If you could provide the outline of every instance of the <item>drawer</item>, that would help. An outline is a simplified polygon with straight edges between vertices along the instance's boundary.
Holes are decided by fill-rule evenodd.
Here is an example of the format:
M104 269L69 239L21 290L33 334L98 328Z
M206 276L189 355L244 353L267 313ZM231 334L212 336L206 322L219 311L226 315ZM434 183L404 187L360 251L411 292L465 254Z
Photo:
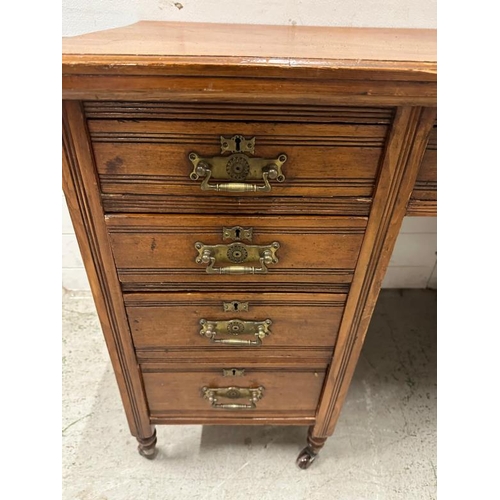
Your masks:
M435 216L437 213L437 124L436 122L430 134L426 150L423 157L422 162L407 209L407 215L423 216L428 215Z
M137 211L148 212L186 212L194 211L193 203L198 203L203 213L246 211L261 213L270 209L266 197L283 202L271 208L276 212L286 208L297 214L296 204L304 209L304 197L319 198L324 202L316 205L316 210L338 210L342 207L367 216L393 109L306 107L298 110L284 106L277 108L261 106L262 118L246 109L228 109L228 120L213 119L213 110L198 110L199 120L165 119L174 104L157 103L168 111L156 114L153 103L104 106L100 102L87 105L88 123L105 209L109 212ZM282 154L286 156L277 178L268 180L269 191L265 191L262 166L276 164ZM197 177L194 163L189 158L192 153L203 159L210 165L211 177L203 191L202 184L208 175ZM228 185L247 184L256 187L256 192L227 191ZM216 184L226 186L222 192L214 191ZM231 204L241 199L240 206ZM287 114L295 119L286 120Z
M177 368L175 371L143 366L143 380L152 419L164 417L189 416L211 419L209 423L216 423L213 419L218 417L227 418L250 418L271 416L275 418L314 417L325 375L326 366L320 367L249 367L230 365L226 368L202 367L198 370ZM211 394L217 401L211 402L209 398ZM241 405L237 409L227 405ZM236 390L228 393L229 387ZM198 366L194 361L191 366Z
M243 353L251 350L263 352L274 349L284 350L302 347L334 347L346 300L346 294L323 294L235 293L231 294L211 293L183 293L179 294L157 293L141 294L131 293L123 296L131 331L136 349L144 351L165 348L195 348L204 352L208 350L219 351L238 347Z
M106 215L106 222L119 278L124 290L217 290L223 285L226 290L251 286L256 292L266 288L270 291L299 291L297 284L329 292L346 291L352 278L367 222L364 218L330 217L257 217L154 215ZM334 283L341 287L331 287Z

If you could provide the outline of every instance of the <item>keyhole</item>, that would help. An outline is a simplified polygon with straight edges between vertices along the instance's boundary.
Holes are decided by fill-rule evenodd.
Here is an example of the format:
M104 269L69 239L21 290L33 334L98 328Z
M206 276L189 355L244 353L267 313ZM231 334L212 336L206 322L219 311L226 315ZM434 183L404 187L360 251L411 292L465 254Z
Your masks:
M241 231L240 229L236 229L235 232L235 236L238 240L240 237L240 231Z
M241 139L240 137L236 137L235 140L236 147L236 151L240 152L240 147Z
M232 369L232 375L235 376L236 374L236 369Z
M238 304L236 301L233 305L235 311L238 311Z

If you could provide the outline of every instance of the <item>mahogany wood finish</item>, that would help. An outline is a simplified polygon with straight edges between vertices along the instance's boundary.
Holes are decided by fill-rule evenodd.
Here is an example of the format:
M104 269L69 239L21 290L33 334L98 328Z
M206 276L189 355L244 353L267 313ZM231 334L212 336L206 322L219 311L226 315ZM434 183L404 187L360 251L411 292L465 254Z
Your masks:
M117 380L132 436L142 439L151 437L154 430L149 421L147 403L128 325L119 283L105 228L105 222L92 166L93 162L81 104L74 101L65 101L63 105L63 186L73 224L84 262L101 324Z
M399 108L387 146L373 205L355 273L348 297L345 311L333 357L318 410L316 422L312 434L319 437L325 437L332 434L351 380L389 261L425 149L426 143L436 114L434 108L404 107Z
M283 416L289 418L314 417L324 379L326 365L314 368L298 365L291 367L280 366L276 367L270 366L245 368L244 376L224 377L220 368L208 369L199 372L191 366L186 367L183 371L152 371L156 368L143 368L143 377L151 415L158 418L166 418L170 415L181 415L188 419L193 417L206 418L207 422L223 413L225 419L233 417L252 419ZM227 410L212 408L209 401L200 396L203 387L231 387L263 387L263 398L256 403L256 409ZM249 403L244 398L232 400L221 398L221 403L233 402L239 404ZM237 363L235 368L241 368Z
M411 197L407 209L407 215L423 216L428 215L435 215L437 212L437 123L435 123L431 132L428 142Z
M200 335L200 319L221 321L235 318L245 321L261 321L269 318L272 322L270 335L266 336L260 347L241 346L241 351L246 353L250 349L257 356L263 356L267 350L298 348L312 346L320 348L333 348L344 309L346 298L346 294L314 293L229 293L213 292L211 293L165 293L149 294L129 293L124 298L127 313L136 351L144 352L169 346L171 351L177 348L190 348L202 352L209 350L219 351L223 348L230 348L235 346L211 344L209 339ZM247 310L242 310L241 304L236 310L224 311L223 303L247 304ZM220 338L229 338L227 334Z
M305 112L300 115L304 122L297 129L297 123L246 123L243 119L249 120L244 106L238 110L240 121L207 121L203 122L159 120L154 116L137 120L132 112L120 120L88 120L102 192L106 194L145 195L184 195L204 198L207 205L213 196L213 192L200 190L201 181L192 181L189 177L193 166L185 160L190 151L209 157L220 155L220 136L231 137L236 133L246 137L255 137L255 157L275 158L284 153L289 157L283 167L287 182L273 184L272 191L261 196L306 197L371 197L387 133L388 125L337 124L332 116L332 123L307 124L309 118ZM364 119L362 108L357 119L361 124ZM255 193L239 194L243 197L255 197ZM384 114L392 118L390 109ZM261 119L257 113L252 119ZM272 114L265 119L274 119ZM304 163L308 165L307 170L303 168ZM352 119L349 113L346 119Z
M255 289L279 290L281 286L294 287L301 282L309 290L330 291L325 284L347 284L351 281L366 227L366 219L340 217L319 219L315 217L263 217L152 215L107 215L106 220L111 244L120 281L130 290L141 290L150 283L158 289L171 289L186 288L195 289L218 288L223 284L231 288L239 288L251 285ZM195 263L198 252L195 248L195 242L211 245L232 243L223 239L223 228L235 226L253 227L252 245L268 245L277 240L281 247L275 252L279 263L269 265L269 273L262 275L223 275L206 273L207 265Z
M156 424L253 424L309 425L308 444L296 460L300 468L308 468L333 432L349 387L388 263L404 215L435 215L437 195L436 134L436 46L434 30L407 30L260 26L142 22L132 26L63 40L63 186L131 431L138 440L141 456L155 458ZM189 151L204 156L220 156L220 137L237 135L256 139L254 156L271 158L285 152L284 183L272 183L272 191L238 193L201 191L199 181L190 180ZM252 241L244 244L266 245L278 240L277 262L268 266L268 274L206 274L206 265L196 263L196 242L212 245L232 243L222 238L223 227L253 227ZM217 344L200 335L200 321L261 321L271 319L270 332L259 345ZM246 402L234 397L262 387L262 398L246 409L229 405ZM242 389L212 402L204 396L204 387ZM248 308L225 311L224 302L248 303Z

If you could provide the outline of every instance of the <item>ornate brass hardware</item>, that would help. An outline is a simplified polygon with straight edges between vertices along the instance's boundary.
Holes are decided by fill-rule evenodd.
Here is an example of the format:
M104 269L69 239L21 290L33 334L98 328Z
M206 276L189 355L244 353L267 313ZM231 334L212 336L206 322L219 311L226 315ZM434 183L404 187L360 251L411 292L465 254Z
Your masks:
M247 140L242 135L236 135L230 138L220 137L221 145L221 153L247 153L254 154L255 142L255 137Z
M213 408L227 409L231 410L248 409L252 409L256 408L256 404L263 396L264 386L260 386L257 388L246 388L236 387L216 388L202 387L202 393L203 397L209 400ZM249 399L249 404L219 403L217 398L240 399Z
M261 346L263 338L272 333L268 328L273 324L269 318L263 321L246 321L237 319L225 320L217 320L211 321L204 319L200 319L201 330L200 335L209 338L211 342L229 345ZM235 336L242 335L253 335L257 338L254 340L247 340L235 338L225 338L221 339L215 337L226 334Z
M233 368L231 369L222 369L223 375L223 377L235 377L244 376L245 374L245 369L241 369Z
M198 256L195 263L202 264L208 264L206 271L209 274L265 274L268 272L267 265L277 263L278 259L275 255L280 246L279 242L274 242L269 245L248 245L241 243L224 244L214 245L206 245L201 242L196 242L195 247L198 251ZM247 262L259 262L261 267L237 265L231 265L224 267L214 267L216 262L223 263L241 264Z
M284 181L285 177L282 171L282 166L288 158L285 154L281 154L276 158L255 158L247 155L254 153L255 138L246 139L238 134L229 139L221 136L221 154L229 152L234 154L227 156L202 157L193 151L187 156L193 165L193 169L190 175L191 180L203 179L201 186L201 190L208 190L237 193L244 192L268 192L272 190L269 180ZM235 181L258 181L263 180L264 186L256 183L234 182ZM211 178L218 180L231 181L221 183L209 184Z
M253 228L244 228L240 226L234 226L236 227L229 228L223 227L223 240L230 239L236 241L246 240L251 241L253 234Z
M223 302L223 308L224 312L247 312L249 308L249 303L247 302L231 301L233 302Z

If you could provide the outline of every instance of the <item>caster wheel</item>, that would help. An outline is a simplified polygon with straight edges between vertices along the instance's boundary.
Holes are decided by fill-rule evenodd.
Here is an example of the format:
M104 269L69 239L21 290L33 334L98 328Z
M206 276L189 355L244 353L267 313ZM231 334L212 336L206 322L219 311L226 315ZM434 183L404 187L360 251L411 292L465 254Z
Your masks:
M138 443L139 443L138 447L138 451L140 455L149 460L153 460L157 455L156 443L157 443L156 431L155 429L151 437L145 438L137 438Z
M315 454L311 451L309 447L305 447L299 455L296 461L297 466L302 469L308 469L315 460L317 456L317 454Z
M152 460L156 458L158 451L156 447L148 449L145 449L140 446L138 446L138 450L140 455L145 458L149 460Z

